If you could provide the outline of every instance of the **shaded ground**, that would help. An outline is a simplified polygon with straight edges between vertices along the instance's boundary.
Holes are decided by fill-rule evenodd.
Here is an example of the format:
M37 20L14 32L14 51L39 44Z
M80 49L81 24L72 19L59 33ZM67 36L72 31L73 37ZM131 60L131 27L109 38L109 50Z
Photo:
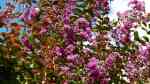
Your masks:
M17 72L16 74L13 69L12 70L11 65L5 65L0 63L0 84L18 84L20 83L16 80L16 76Z

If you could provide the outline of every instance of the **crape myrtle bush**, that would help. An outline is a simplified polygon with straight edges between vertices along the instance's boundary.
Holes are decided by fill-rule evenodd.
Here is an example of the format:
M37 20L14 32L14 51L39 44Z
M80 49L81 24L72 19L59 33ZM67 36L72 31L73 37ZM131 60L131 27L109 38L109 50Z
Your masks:
M9 79L13 79L18 81L17 84L145 84L149 81L150 73L150 36L149 38L150 30L150 15L145 12L144 1L132 0L129 3L130 9L118 14L119 19L116 21L109 21L109 17L107 16L109 12L109 0L39 0L38 5L36 6L31 4L30 0L24 1L18 0L18 3L26 3L27 7L23 13L18 13L14 11L15 7L8 3L6 9L0 12L0 26L10 29L10 31L5 33L0 33L0 60L1 66L8 68L9 73L7 73L11 76ZM138 28L139 29L147 34L140 36Z

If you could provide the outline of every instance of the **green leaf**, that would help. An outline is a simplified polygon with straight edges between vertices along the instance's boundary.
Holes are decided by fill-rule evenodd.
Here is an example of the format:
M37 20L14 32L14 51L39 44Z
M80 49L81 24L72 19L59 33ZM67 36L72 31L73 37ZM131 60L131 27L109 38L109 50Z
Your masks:
M26 34L26 30L24 29L23 28L20 32L20 35L21 37L25 35Z
M23 25L25 23L23 21L19 19L15 19L15 21L18 25L19 24Z
M149 38L145 36L143 36L144 40L147 42L149 42Z
M150 28L150 24L148 24L148 28Z
M145 84L143 80L139 80L139 84Z
M71 80L69 84L78 84L77 81L73 80Z
M79 14L79 13L84 11L84 8L80 7L76 7L75 9L75 13Z
M72 23L77 19L78 19L78 16L76 15L74 15L70 17L70 19Z
M82 8L86 7L86 3L82 1L83 2L77 2L77 7L81 7Z
M137 31L135 32L134 33L134 40L139 41L140 41L139 35Z
M147 26L147 24L143 22L141 22L141 26L144 28L148 27Z
M29 38L29 42L32 43L33 43L33 38L34 38L32 34Z
M148 31L147 34L150 34L150 31Z

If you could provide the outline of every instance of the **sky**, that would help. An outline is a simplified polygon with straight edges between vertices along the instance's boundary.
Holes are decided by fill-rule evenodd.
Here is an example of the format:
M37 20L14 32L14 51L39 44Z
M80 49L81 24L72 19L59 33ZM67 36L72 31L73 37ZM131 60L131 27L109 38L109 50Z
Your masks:
M118 18L117 17L116 13L118 12L122 12L129 9L128 4L128 2L131 0L113 0L115 1L111 2L110 6L111 8L109 16L111 20ZM145 1L145 6L146 12L149 12L150 14L150 0L139 0L141 1Z

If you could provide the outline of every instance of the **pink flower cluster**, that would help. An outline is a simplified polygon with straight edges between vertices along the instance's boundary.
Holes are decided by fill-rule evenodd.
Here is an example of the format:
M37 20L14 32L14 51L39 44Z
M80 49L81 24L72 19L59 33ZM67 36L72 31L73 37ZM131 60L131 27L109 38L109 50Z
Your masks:
M107 15L105 16L109 11L109 0L87 0L83 1L73 0L66 0L68 1L61 0L59 1L40 0L41 4L43 1L44 5L44 9L33 6L29 6L22 14L18 15L20 20L24 23L23 26L19 26L15 24L11 24L12 31L8 37L7 35L6 45L2 45L2 49L0 46L0 52L5 50L10 53L2 53L2 55L9 59L12 57L14 61L14 54L19 61L16 69L13 70L19 70L23 68L17 68L20 66L27 68L27 72L33 72L31 73L25 73L25 81L31 80L30 78L26 80L26 77L37 77L38 80L32 80L44 84L82 84L126 84L130 83L131 84L136 81L144 81L149 78L150 62L150 42L139 41L139 45L135 45L135 42L131 42L131 33L132 29L137 29L139 25L143 23L147 23L149 19L145 15L145 7L144 2L137 0L130 0L129 6L132 8L122 13L118 13L119 20L118 18L117 24L111 24ZM118 45L114 47L109 45L108 38L106 34L110 34L111 38L115 39ZM0 17L1 21L0 22L0 26L4 18L6 21L12 16L8 14L13 11L6 11L6 17L3 13ZM83 8L79 6L79 11L76 11L79 4L83 4ZM22 27L26 27L27 27L27 31L23 31ZM12 44L7 49L6 46L8 44ZM111 30L112 25L116 26ZM106 31L108 27L110 30ZM26 74L27 74L32 76L26 76ZM20 38L18 40L18 34ZM17 44L17 49L15 48ZM17 77L22 77L21 75ZM82 11L80 14L80 10Z

